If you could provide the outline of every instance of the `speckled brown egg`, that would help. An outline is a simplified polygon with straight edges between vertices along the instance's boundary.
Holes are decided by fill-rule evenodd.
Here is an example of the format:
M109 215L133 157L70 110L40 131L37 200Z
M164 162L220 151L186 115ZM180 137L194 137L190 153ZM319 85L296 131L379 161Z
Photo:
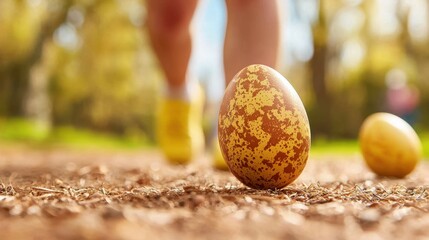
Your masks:
M241 70L228 85L223 98L219 114L218 130L219 142L223 156L231 172L244 184L252 188L261 189L277 189L282 188L293 182L302 172L307 162L310 146L310 128L307 115L301 99L288 81L277 71L267 66L261 65L250 65Z

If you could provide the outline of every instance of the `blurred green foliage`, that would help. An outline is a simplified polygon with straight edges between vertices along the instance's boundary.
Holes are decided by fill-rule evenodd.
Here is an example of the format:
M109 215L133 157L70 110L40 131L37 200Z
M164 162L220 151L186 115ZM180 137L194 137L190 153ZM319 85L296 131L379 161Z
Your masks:
M144 7L141 1L135 0L120 1L112 0L99 0L95 1L77 0L56 1L52 0L32 1L23 1L5 0L0 2L0 32L5 33L0 35L0 118L21 118L33 120L45 126L61 127L70 126L139 139L143 141L153 141L154 114L161 75L148 43L146 33L143 29ZM20 128L23 133L34 134L24 125Z
M140 129L150 130L146 122L150 120L148 115L153 111L155 95L146 88L141 88L147 85L139 83L143 81L152 82L153 80L147 79L150 75L140 71L136 66L142 46L141 32L137 27L133 26L125 12L120 9L117 1L102 1L93 6L97 11L87 14L84 22L78 31L81 36L80 47L73 51L65 51L57 46L54 59L64 59L59 65L54 64L50 86L50 92L52 99L52 117L56 124L71 124L96 130L109 131L123 134L132 128L134 133Z

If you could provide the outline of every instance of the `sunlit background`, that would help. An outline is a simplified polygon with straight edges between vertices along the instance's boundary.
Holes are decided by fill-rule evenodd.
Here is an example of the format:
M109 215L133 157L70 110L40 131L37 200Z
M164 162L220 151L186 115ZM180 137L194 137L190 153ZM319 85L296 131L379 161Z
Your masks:
M154 113L160 90L163 86L163 76L150 46L145 26L146 14L144 1L138 0L0 0L0 139L42 142L73 142L75 138L80 142L92 142L94 138L109 142L110 136L121 139L124 145L141 146L154 144ZM429 107L429 0L284 0L282 21L284 29L281 72L294 86L303 100L310 118L314 140L355 139L363 119L371 113L379 111L391 112L403 118L415 127L421 137L428 136ZM205 121L206 132L210 133L215 119L217 107L223 93L224 85L222 59L223 42L226 19L224 0L201 0L194 19L193 30L195 38L190 70L195 73L206 90L207 99Z

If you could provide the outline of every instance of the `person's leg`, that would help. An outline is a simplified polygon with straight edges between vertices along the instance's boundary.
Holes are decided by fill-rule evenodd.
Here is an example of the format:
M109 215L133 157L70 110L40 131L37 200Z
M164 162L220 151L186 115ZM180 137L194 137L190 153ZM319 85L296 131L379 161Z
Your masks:
M161 99L158 111L156 131L157 139L160 148L171 163L187 163L194 157L203 150L204 140L201 123L202 107L202 99L199 95L198 87L187 74L189 61L191 56L192 38L190 29L191 21L197 5L197 0L147 0L148 19L147 24L151 41L154 51L157 56L167 82L167 88Z
M237 72L246 66L252 64L263 64L271 67L276 68L278 63L280 51L280 36L281 30L280 23L279 2L276 0L226 0L227 12L227 24L224 47L224 63L225 79L226 85L230 82ZM214 154L214 167L221 169L226 169L228 168L220 152L219 144L216 140Z
M227 24L224 48L224 60L225 80L227 85L236 73L247 65L254 64L263 64L275 68L277 67L280 51L280 32L281 34L279 3L277 0L226 0L227 12Z
M184 86L186 80L189 60L191 55L192 41L190 26L197 4L198 0L147 0L147 9L148 15L147 24L149 35L154 51L165 74L166 80L169 86L173 88L180 88Z

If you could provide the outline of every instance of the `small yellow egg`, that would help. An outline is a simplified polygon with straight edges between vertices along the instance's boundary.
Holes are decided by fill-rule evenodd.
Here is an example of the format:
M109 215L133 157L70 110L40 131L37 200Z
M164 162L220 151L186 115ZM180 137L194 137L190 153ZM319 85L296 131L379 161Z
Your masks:
M282 75L272 68L262 65L251 65L241 70L230 82L225 92L220 109L218 126L219 132L219 142L222 154L231 172L244 184L252 188L261 189L269 189L282 188L294 181L302 172L307 162L310 146L310 127L306 112L301 100L292 86Z
M360 146L362 154L369 168L375 173L381 176L394 177L402 178L413 171L422 156L422 148L420 140L416 133L410 125L402 119L392 114L386 113L376 113L369 116L363 123L360 130L359 137Z

